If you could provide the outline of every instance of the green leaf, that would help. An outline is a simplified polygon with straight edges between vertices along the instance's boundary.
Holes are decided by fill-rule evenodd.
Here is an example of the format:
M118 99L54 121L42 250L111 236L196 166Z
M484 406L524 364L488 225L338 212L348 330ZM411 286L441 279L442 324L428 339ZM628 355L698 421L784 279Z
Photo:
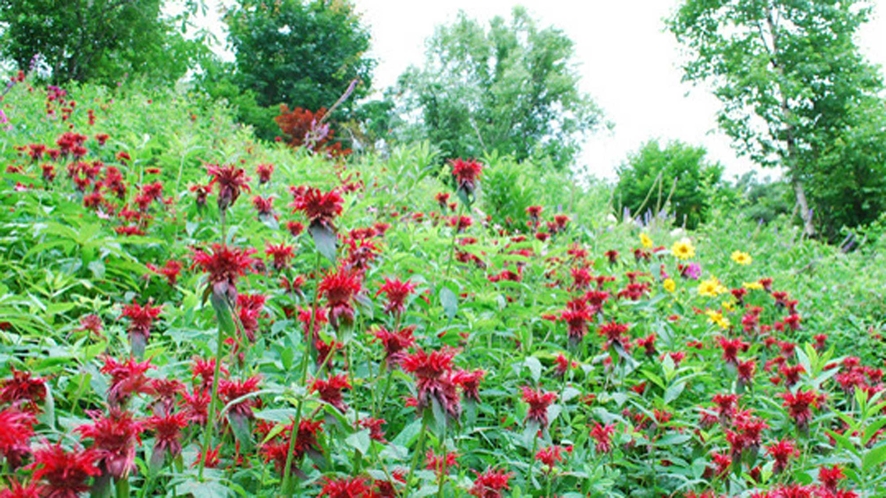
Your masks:
M542 371L542 366L539 360L533 356L525 358L524 363L525 367L529 369L532 378L535 383L539 382Z
M664 394L664 400L665 404L669 404L680 396L684 390L686 385L685 382L679 382L668 387Z
M317 249L326 259L335 264L337 252L337 237L332 228L321 224L311 224L308 230L314 242Z
M345 440L346 443L364 455L367 455L371 444L370 433L369 429L363 429L348 436Z
M439 293L439 298L445 314L449 320L453 320L458 311L458 301L457 297L453 291L447 287L443 286Z
M874 468L886 462L886 443L881 443L880 445L876 446L865 453L862 462L862 472L869 472Z

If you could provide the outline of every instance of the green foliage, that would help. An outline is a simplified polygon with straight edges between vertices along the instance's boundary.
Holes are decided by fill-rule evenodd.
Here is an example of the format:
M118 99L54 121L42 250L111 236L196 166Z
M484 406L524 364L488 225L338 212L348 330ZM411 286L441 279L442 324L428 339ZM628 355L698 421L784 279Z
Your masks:
M225 19L229 31L228 40L235 53L236 60L232 80L241 90L254 92L256 105L263 107L276 107L283 104L315 111L321 107L330 108L346 90L353 79L361 81L351 98L339 107L342 116L347 116L353 108L354 100L366 95L371 84L371 74L375 62L364 55L369 46L370 35L348 0L284 0L271 2L260 0L240 0L226 12Z
M101 0L75 0L60 2L52 0L0 0L0 55L14 61L20 69L27 71L36 56L40 55L42 68L49 71L49 79L57 84L73 81L97 81L107 84L117 83L128 74L132 76L139 75L156 82L170 83L183 76L196 60L209 52L199 41L188 41L173 27L173 23L186 20L185 15L171 19L161 18L162 0L141 0L123 1Z
M614 193L616 210L619 215L625 208L633 215L643 215L649 211L655 214L666 208L674 217L674 225L694 228L706 220L711 201L704 187L713 187L719 183L723 169L721 165L707 163L704 158L706 151L703 147L692 146L678 141L671 141L663 149L657 140L649 140L617 170L619 179Z
M876 68L864 60L852 37L868 17L871 7L868 1L805 0L801 1L768 0L751 3L734 0L686 0L668 24L689 55L684 67L686 81L711 83L723 107L718 116L719 124L741 150L759 164L784 166L796 193L808 234L814 233L813 220L828 237L842 225L864 223L876 218L883 206L880 200L886 195L882 178L886 172L886 128L868 123L882 123L886 112L879 94L883 88L882 78Z
M745 202L740 206L743 213L748 219L763 223L768 223L781 216L790 214L792 208L791 193L788 187L784 182L774 181L768 177L758 181L756 173L752 171L740 176L732 187L740 199Z
M573 44L563 32L551 27L540 29L523 8L516 7L509 23L500 17L493 18L487 30L461 12L455 23L449 26L440 26L429 40L425 64L422 68L411 67L400 77L395 94L402 99L401 115L417 115L419 119L403 123L399 133L402 140L425 138L441 147L443 158L478 157L496 151L502 155L512 155L518 162L530 160L538 164L549 162L554 168L563 169L569 165L579 150L582 137L599 126L602 114L589 97L578 90L578 75L572 66Z

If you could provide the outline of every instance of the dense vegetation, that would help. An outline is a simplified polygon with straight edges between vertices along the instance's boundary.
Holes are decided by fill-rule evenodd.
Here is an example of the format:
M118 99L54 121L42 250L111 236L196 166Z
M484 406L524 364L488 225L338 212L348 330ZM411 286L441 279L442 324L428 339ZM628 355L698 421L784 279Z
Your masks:
M235 62L224 64L182 31L205 4L187 0L180 15L163 17L158 0L74 2L62 9L55 2L0 0L0 62L14 66L0 104L0 498L101 496L550 497L865 497L886 495L886 344L886 215L881 213L884 117L879 74L859 56L851 36L869 13L866 2L786 2L684 1L668 25L692 55L684 68L689 80L714 80L724 107L720 123L756 161L786 168L784 183L747 175L730 185L691 143L650 141L625 160L616 185L581 177L571 167L584 135L605 119L589 96L578 93L570 40L558 29L538 26L521 8L485 27L463 15L433 35L425 67L410 69L382 99L366 102L374 62L365 56L369 34L348 0L238 0L226 13ZM819 79L816 63L834 73Z
M884 240L849 254L801 236L784 217L763 225L743 219L735 196L712 193L710 220L693 232L671 232L671 218L619 221L609 215L609 186L574 187L566 174L514 168L505 158L449 162L442 170L427 143L398 148L386 159L371 155L344 160L253 140L224 107L177 92L91 86L47 87L18 80L3 100L0 292L0 433L4 496L70 496L83 491L137 495L462 496L734 496L872 496L886 491L883 402ZM518 222L506 191L533 200Z

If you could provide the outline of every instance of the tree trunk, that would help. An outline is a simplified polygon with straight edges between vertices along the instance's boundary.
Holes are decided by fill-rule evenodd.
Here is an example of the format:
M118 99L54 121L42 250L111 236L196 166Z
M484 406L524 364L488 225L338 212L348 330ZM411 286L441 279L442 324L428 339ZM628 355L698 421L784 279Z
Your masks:
M805 191L802 180L795 177L792 180L792 184L800 211L800 215L804 225L804 234L809 237L814 236L816 232L813 223L813 214L809 206L806 198Z

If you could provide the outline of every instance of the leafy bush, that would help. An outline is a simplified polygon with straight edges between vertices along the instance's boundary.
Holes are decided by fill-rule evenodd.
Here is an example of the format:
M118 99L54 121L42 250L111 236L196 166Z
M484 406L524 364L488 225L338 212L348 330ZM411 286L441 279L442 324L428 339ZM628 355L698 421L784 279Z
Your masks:
M656 213L665 208L675 217L675 225L694 228L706 220L710 204L705 188L717 186L724 168L718 164L709 164L704 159L706 152L704 148L692 146L676 141L670 142L663 149L656 139L646 143L617 170L619 179L615 189L615 206L620 214L624 209L639 216L649 211Z

